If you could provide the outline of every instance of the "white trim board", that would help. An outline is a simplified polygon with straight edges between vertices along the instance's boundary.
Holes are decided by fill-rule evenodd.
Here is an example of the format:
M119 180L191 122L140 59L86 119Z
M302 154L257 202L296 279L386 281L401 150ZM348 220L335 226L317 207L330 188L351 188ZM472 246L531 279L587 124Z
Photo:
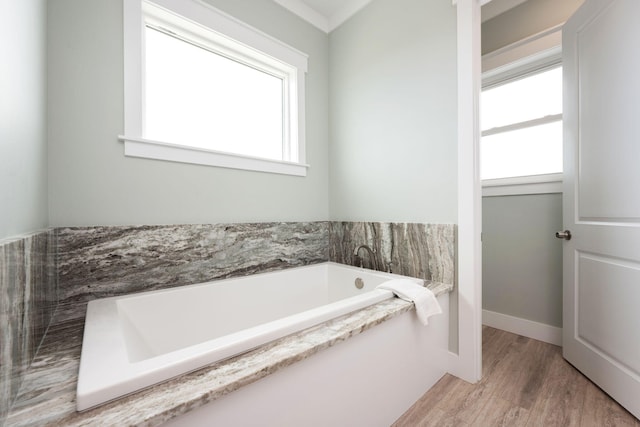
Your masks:
M118 139L124 143L124 156L168 161L182 163L211 166L234 169L298 176L303 177L307 175L308 164L270 159L225 152L180 145L140 138L129 137L120 135Z
M458 68L457 72L458 120L458 240L457 244L458 256L457 283L458 325L458 356L450 358L450 373L473 384L482 378L482 287L481 204L481 189L479 169L479 100L481 84L480 31L480 3L476 0L458 0L456 8L457 22L457 50Z
M513 333L541 341L555 345L562 346L562 328L557 327L508 315L487 310L483 310L483 324L491 327Z

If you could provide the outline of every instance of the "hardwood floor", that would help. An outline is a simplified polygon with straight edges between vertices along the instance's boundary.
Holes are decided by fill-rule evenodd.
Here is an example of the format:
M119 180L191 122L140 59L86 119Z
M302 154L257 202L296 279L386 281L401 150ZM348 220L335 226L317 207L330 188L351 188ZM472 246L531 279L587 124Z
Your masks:
M640 422L614 401L562 358L561 348L556 346L484 326L483 331L483 380L474 385L447 374L394 423L392 427L462 426L525 426L529 427L572 426L596 427L607 426L619 426L640 427Z

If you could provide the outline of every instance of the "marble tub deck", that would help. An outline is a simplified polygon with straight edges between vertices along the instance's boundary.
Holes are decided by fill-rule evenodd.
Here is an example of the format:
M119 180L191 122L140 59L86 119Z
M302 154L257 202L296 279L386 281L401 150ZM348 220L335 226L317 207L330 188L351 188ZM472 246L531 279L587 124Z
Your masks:
M8 426L59 425L67 426L108 425L154 426L211 402L241 387L252 383L280 369L307 358L318 352L341 342L389 319L413 309L413 304L397 298L393 298L283 338L246 353L178 377L81 413L75 411L75 400L77 377L80 359L84 319L69 318L64 311L57 312L38 352L26 375L15 402L6 421ZM437 296L451 291L454 286L431 281L428 286Z

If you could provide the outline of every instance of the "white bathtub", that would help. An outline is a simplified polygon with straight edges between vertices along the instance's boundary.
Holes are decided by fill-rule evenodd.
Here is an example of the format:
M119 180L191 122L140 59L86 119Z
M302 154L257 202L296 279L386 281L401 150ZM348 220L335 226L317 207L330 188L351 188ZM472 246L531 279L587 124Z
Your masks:
M330 263L316 265L201 284L92 301L88 304L77 390L77 410L84 410L214 362L242 353L273 340L393 297L391 292L374 289L378 284L398 276ZM354 285L357 278L363 279L364 287L360 290Z

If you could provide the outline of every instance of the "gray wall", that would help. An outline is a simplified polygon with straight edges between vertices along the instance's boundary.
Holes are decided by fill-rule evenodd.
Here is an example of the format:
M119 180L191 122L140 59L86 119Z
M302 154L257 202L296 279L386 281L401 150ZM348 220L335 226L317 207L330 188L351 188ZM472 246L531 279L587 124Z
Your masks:
M49 3L48 23L49 73L50 220L52 226L201 223L266 221L303 221L328 220L328 36L271 1L261 0L208 0L216 7L308 54L309 70L307 77L306 123L307 127L307 162L312 166L305 178L124 157L123 146L116 137L123 132L123 71L122 0L57 0Z
M457 223L457 139L456 11L449 0L375 0L330 35L330 212L332 220L398 222Z
M554 233L562 228L562 194L542 194L517 196L483 197L483 309L534 321L562 328L562 242L554 237Z
M48 225L47 184L46 103L46 0L1 0L0 5L0 51L2 55L2 69L0 73L0 239L43 228Z
M487 21L482 24L482 54L487 53L516 42L524 38L565 22L585 0L529 0L524 3L510 10Z
M330 219L338 221L457 223L457 34L456 11L449 0L375 0L330 34L330 192ZM450 351L457 351L457 288L450 297Z

